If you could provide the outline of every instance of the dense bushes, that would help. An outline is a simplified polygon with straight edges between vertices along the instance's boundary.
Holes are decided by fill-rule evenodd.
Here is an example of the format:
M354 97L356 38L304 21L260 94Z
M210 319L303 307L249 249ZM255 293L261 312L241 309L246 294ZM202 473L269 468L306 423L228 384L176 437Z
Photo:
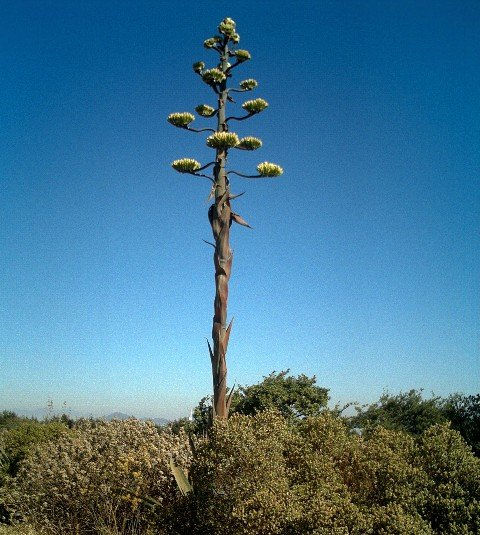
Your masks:
M264 411L251 416L235 414L226 422L216 422L206 438L196 438L193 456L185 435L157 431L153 425L132 420L107 423L84 421L49 443L40 445L21 462L19 472L10 490L13 505L28 521L52 534L117 534L268 535L475 535L480 533L480 460L474 456L459 434L444 423L432 426L417 437L404 432L377 427L361 436L351 431L345 420L327 411L317 416L294 421L275 411ZM171 455L176 464L189 469L194 490L184 498L178 491L167 465ZM152 497L157 505L151 510Z
M296 512L296 505L292 499L288 471L284 456L290 436L290 428L284 419L265 411L254 418L237 415L233 415L228 422L219 422L213 427L210 438L199 447L195 461L192 467L192 477L195 491L196 523L201 533L269 534L280 533L282 529Z
M445 400L442 406L443 415L451 422L453 428L458 430L464 439L472 448L475 454L480 457L480 394L466 396L459 394L453 394Z
M256 535L333 534L359 534L438 535L476 534L480 532L480 461L474 457L458 433L445 424L432 427L417 440L406 433L378 428L364 438L351 433L341 419L329 413L291 425L276 413L264 412L252 417L235 415L226 423L216 423L209 440L200 447L191 469L196 491L193 497L198 533L228 533Z
M378 401L366 407L357 407L357 415L350 418L350 425L362 429L367 432L376 427L381 426L387 429L400 430L415 435L419 435L433 425L445 422L450 422L453 429L457 430L471 447L476 455L480 457L480 394L467 396L457 393L444 398L438 397L424 398L422 390L410 390L409 392L392 395L385 392Z
M66 425L60 420L52 420L44 422L39 422L33 419L22 418L9 411L3 411L0 415L0 523L11 521L11 512L5 502L5 497L10 481L17 473L22 460L38 445L56 439L62 434L68 432Z
M471 447L476 455L480 457L480 394L467 396L459 393L453 394L446 398L438 397L425 398L422 390L411 390L394 395L385 392L378 401L365 406L349 403L342 408L335 407L334 412L341 415L347 407L354 405L357 412L356 416L345 417L351 429L356 429L366 433L378 427L406 432L417 437L434 424L450 422L453 429L457 430ZM307 377L306 375L290 376L289 369L278 373L274 372L264 378L260 383L248 386L239 386L232 395L230 414L238 413L250 416L269 409L276 409L285 417L292 420L319 415L326 410L328 399L328 389L316 385L316 377ZM211 397L204 397L194 410L192 421L183 418L170 424L172 430L177 431L181 428L198 435L203 435L211 424Z
M168 514L177 496L177 490L168 465L171 456L179 466L188 467L190 455L188 441L184 435L174 435L168 432L158 433L153 423L132 420L107 422L86 420L79 422L71 432L63 435L55 441L36 448L23 463L12 487L11 496L15 510L29 520L32 524L46 528L52 533L145 533L154 520L148 499L158 503L157 512Z
M42 423L35 420L23 419L18 419L16 424L5 428L0 435L0 449L2 456L2 461L0 465L0 481L6 477L15 475L18 470L19 464L29 452L32 449L37 445L57 438L68 430L63 423L58 421L53 421Z

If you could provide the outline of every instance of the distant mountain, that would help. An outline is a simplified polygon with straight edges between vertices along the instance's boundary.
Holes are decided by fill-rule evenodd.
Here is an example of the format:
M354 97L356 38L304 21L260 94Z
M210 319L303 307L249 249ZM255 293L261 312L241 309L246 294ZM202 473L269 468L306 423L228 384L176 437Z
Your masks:
M134 418L134 416L133 415L129 415L125 413L119 412L114 412L110 414L102 417L100 418L107 421L116 420L125 420L130 418Z
M163 418L154 418L150 419L145 419L153 421L154 424L158 426L164 426L168 424L169 424L170 420Z

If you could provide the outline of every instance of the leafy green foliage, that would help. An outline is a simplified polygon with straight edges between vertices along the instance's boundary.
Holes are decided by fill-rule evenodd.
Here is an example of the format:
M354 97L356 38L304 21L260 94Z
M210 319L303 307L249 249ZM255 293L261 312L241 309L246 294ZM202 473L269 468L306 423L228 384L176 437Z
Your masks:
M476 455L480 456L480 394L467 396L460 394L453 394L446 398L436 397L424 399L421 390L410 390L409 392L393 395L386 393L381 396L379 400L365 408L357 408L357 415L349 419L352 427L357 427L367 432L379 426L394 430L401 430L414 435L419 435L433 425L450 421L452 429L457 430Z
M325 408L328 401L328 389L323 388L316 385L316 377L308 377L302 374L296 377L288 375L289 370L277 373L273 372L264 378L262 382L258 384L240 388L238 397L234 400L233 411L245 415L252 415L268 409L277 409L285 418L299 418L317 415Z
M465 441L470 445L477 456L480 456L480 394L465 396L458 394L453 394L445 400L442 407L444 416L451 422L453 428L460 432Z
M0 413L0 431L6 429L11 428L17 426L19 421L24 420L17 416L15 412L6 410L5 410Z
M422 391L410 390L409 392L392 395L388 393L383 394L378 401L365 408L357 408L357 415L351 419L352 426L361 428L367 430L380 426L386 429L405 431L412 434L417 435L428 429L432 425L446 421L446 417L442 411L441 398L435 397L428 399L424 399L422 395Z
M480 459L475 457L458 432L451 429L449 424L433 425L418 438L418 452L416 461L428 478L419 507L420 514L429 520L435 532L443 535L472 534L480 534Z
M316 376L309 377L305 375L289 376L289 369L278 373L274 372L267 376L258 384L247 386L240 386L233 392L230 413L237 413L247 415L253 415L264 410L271 409L277 410L285 417L289 419L295 419L318 415L325 409L328 401L328 389L316 385ZM174 431L184 427L186 432L198 434L205 434L212 423L211 410L211 397L207 396L201 399L198 405L194 410L192 421L182 419L172 423L171 427Z
M201 445L191 472L194 483L194 499L197 506L195 522L201 533L230 533L238 535L280 533L290 516L295 513L295 505L290 498L287 466L283 460L283 450L289 431L287 423L283 418L263 412L252 419L237 414L232 416L227 422L216 420L208 440Z
M36 446L57 438L68 431L68 420L64 417L42 422L32 419L18 417L14 412L4 411L0 415L0 522L6 522L11 520L11 511L6 502L5 495L11 480L17 473L21 463Z
M36 531L30 526L26 525L22 523L18 525L4 525L0 524L0 535L42 535Z

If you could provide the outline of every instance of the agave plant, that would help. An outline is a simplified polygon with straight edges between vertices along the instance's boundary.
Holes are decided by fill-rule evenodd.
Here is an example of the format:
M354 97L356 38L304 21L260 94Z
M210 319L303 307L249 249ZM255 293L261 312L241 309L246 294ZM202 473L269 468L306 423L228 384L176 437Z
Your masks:
M226 109L228 103L234 103L233 94L254 90L258 86L258 82L252 78L241 80L237 88L230 87L228 83L232 77L234 69L251 59L250 51L235 48L240 39L235 22L230 18L224 18L218 26L218 34L204 41L204 47L218 54L220 62L208 69L202 60L193 64L193 70L212 90L217 102L215 107L203 103L194 109L201 118L216 118L216 128L205 128L197 129L190 126L195 117L189 112L175 113L168 115L168 122L176 127L195 132L211 132L206 141L208 146L216 151L212 161L202 166L196 159L184 158L173 161L172 166L178 172L209 179L212 184L209 199L214 199L208 210L208 217L213 232L214 244L215 290L212 344L208 341L208 347L211 361L213 381L213 416L222 419L227 418L233 389L229 389L227 397L227 375L226 354L232 327L232 321L227 325L228 286L232 267L233 253L230 247L230 228L233 222L249 228L248 223L238 214L232 210L232 201L238 196L230 192L230 176L235 175L246 178L278 177L284 170L278 165L267 162L260 163L257 167L258 174L250 175L227 169L227 160L231 149L254 151L262 146L262 141L256 137L248 136L241 138L229 129L231 121L243 121L265 110L269 104L261 98L246 101L242 106L247 115L239 116L227 116ZM210 175L200 172L210 168L213 173ZM188 488L183 477L183 483L186 493ZM177 472L176 477L182 478Z

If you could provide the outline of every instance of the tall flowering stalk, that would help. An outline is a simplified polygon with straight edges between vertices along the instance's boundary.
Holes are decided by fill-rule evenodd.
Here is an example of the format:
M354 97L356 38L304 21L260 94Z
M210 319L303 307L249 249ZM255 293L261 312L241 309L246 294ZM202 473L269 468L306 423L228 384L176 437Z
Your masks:
M232 94L251 91L258 86L257 81L251 78L240 81L238 88L227 87L234 69L251 58L250 52L237 47L240 37L236 31L236 24L231 18L225 18L218 27L219 34L204 41L204 47L213 51L219 56L219 62L214 68L206 68L205 63L200 61L193 64L193 69L212 90L217 98L217 108L204 104L198 105L195 110L199 116L206 118L216 117L217 121L216 129L206 128L197 129L192 127L195 116L190 112L173 113L168 116L168 122L176 127L195 132L209 132L206 142L207 146L215 150L215 159L204 165L192 158L182 158L173 162L172 166L176 171L208 179L212 183L209 200L214 200L208 211L208 217L212 230L214 241L215 293L212 338L213 344L208 343L212 369L214 399L213 412L215 417L225 419L228 415L232 390L227 397L227 373L226 356L232 325L232 321L227 325L228 286L232 267L233 254L230 245L230 228L233 222L248 227L248 223L238 214L232 210L232 200L239 196L231 194L229 175L234 175L245 178L277 177L283 173L283 169L276 164L265 162L258 164L256 175L246 175L233 170L227 170L226 165L230 149L245 150L256 150L262 146L261 140L251 136L241 138L229 129L231 121L242 121L260 113L268 107L268 103L260 98L243 102L242 107L247 114L239 116L226 116L227 103L235 103ZM209 168L213 171L212 176L204 173Z

